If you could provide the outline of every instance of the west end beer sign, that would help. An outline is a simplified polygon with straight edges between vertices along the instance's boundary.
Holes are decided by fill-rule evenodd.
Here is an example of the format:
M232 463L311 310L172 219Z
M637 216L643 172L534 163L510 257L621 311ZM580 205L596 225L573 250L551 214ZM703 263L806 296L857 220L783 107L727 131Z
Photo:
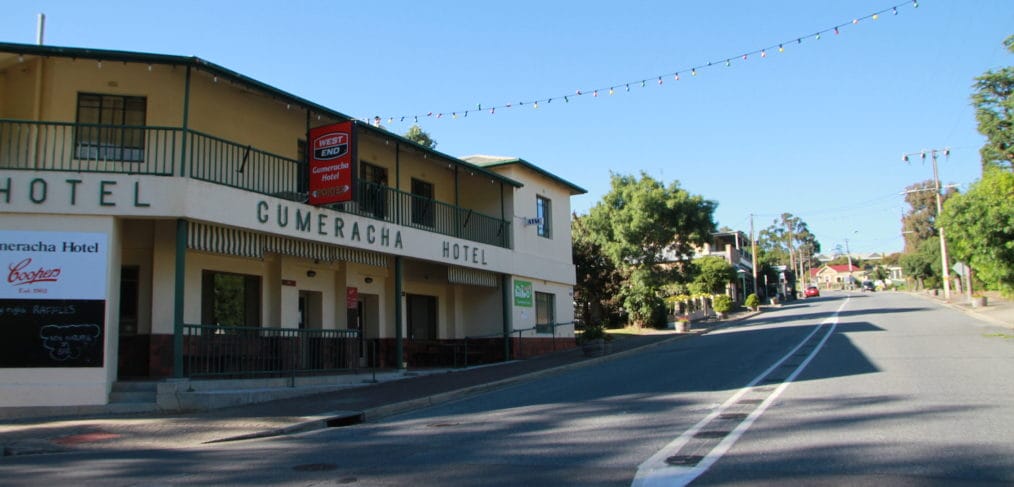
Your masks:
M309 132L309 190L308 203L312 205L322 205L352 200L353 170L353 122L349 121L313 128Z

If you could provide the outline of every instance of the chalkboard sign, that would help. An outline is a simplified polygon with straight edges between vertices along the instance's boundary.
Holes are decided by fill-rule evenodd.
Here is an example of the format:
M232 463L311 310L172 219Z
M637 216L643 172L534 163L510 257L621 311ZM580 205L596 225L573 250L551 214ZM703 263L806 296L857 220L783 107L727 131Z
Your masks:
M69 367L102 367L104 355L104 331L105 300L21 300L5 299L0 301L0 333L4 334L0 342L0 368Z

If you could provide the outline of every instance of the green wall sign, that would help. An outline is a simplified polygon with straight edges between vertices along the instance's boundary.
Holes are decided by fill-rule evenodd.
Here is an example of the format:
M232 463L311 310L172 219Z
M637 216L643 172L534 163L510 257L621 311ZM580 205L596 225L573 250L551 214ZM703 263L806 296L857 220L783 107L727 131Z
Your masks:
M514 282L514 302L515 306L526 307L533 307L533 287L531 282L516 280Z

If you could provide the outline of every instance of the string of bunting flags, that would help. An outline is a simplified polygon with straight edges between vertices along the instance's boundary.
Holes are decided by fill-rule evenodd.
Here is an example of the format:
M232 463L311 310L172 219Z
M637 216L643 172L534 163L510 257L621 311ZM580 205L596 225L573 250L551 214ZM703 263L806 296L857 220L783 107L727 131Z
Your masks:
M619 91L630 92L632 87L644 88L651 84L662 86L667 78L678 82L682 76L696 76L701 71L718 66L730 67L735 62L746 61L752 57L766 58L769 52L781 53L793 45L799 45L808 40L819 40L826 35L839 35L843 29L857 25L864 21L877 20L885 14L898 15L899 9L904 7L919 8L919 0L910 0L886 8L803 36L798 36L785 41L705 63L691 66L668 73L591 89L579 89L572 93L533 99L516 103L507 103L499 105L486 105L479 103L475 107L441 112L433 112L387 117L386 121L389 125L398 122L418 123L420 118L429 118L442 119L446 117L453 119L465 118L474 113L485 113L493 116L498 110L527 106L537 109L542 104L551 104L554 100L569 103L572 98L587 96L598 98L601 92L612 96ZM378 127L384 119L376 115L371 122Z

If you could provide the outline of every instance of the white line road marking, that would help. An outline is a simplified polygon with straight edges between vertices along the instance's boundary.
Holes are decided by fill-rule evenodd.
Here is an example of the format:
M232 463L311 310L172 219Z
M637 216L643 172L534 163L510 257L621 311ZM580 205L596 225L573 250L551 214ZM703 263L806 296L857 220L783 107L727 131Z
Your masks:
M687 485L704 473L727 452L735 443L781 394L812 360L835 330L840 312L848 303L851 298L847 298L831 317L827 318L791 350L771 366L734 394L724 403L640 465L632 483L633 487L680 486ZM670 466L665 460L673 456L706 426L736 403L755 386L804 346L819 331L826 328L826 332L819 342L807 356L783 382L732 431L702 459L693 467Z

